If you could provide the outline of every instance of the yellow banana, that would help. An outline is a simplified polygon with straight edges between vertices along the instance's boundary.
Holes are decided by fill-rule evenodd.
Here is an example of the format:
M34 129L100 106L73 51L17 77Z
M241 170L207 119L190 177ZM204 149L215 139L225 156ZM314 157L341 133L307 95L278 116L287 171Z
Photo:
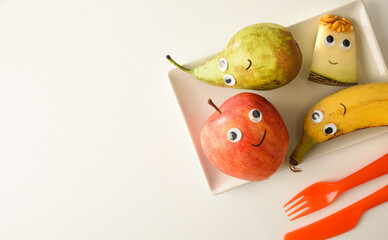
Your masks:
M346 88L328 96L320 101L310 110L305 119L304 124L304 132L299 142L290 157L289 164L292 171L301 171L294 166L299 164L307 151L314 145L353 131L365 128L383 126L388 126L388 82L382 82L380 83L372 83L354 86Z

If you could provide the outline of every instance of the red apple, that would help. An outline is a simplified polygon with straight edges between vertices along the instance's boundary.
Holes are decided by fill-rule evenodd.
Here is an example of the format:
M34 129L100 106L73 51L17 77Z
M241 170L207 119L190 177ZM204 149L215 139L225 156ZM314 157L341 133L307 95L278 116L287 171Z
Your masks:
M218 110L208 118L203 127L201 133L201 144L205 154L214 166L224 173L234 177L250 181L258 181L266 179L276 172L282 164L286 154L289 142L289 135L281 116L275 107L267 100L262 96L252 93L244 92L231 97L218 108L209 99L209 103Z

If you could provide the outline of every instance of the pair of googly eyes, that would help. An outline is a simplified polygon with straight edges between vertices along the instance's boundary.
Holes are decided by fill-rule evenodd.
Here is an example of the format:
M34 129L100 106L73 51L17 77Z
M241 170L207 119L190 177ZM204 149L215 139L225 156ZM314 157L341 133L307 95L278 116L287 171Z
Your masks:
M229 74L225 74L223 78L225 84L229 86L231 86L235 85L236 81L234 77L233 76ZM226 71L228 67L228 63L226 59L225 58L221 58L219 61L218 66L219 64L219 69L223 72L225 72Z
M242 137L242 132L237 128L232 128L228 131L227 136L228 140L235 143L236 142L240 141ZM258 123L262 120L262 116L261 112L257 109L252 109L249 113L249 118L252 122L257 123Z
M349 50L351 46L351 43L349 39L345 38L344 38L340 40L340 48L345 51ZM328 47L333 47L335 43L335 39L332 35L328 35L324 37L324 44Z
M332 135L336 133L337 129L337 126L335 124L331 123L327 124L326 124L323 129L324 133L328 135ZM324 116L322 111L318 110L317 110L313 112L311 116L313 122L315 123L319 123L323 121Z

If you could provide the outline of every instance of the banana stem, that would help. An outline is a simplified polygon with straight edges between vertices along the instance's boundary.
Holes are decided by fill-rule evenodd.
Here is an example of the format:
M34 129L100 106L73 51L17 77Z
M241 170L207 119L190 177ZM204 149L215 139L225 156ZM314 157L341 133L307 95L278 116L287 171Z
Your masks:
M293 172L299 172L302 170L298 168L295 166L298 165L301 161L304 156L311 147L317 143L313 140L313 139L306 135L303 135L296 147L290 156L289 164L290 168Z
M171 58L170 55L166 55L166 57L173 65L182 70L189 73L191 72L191 69L186 68L180 65Z

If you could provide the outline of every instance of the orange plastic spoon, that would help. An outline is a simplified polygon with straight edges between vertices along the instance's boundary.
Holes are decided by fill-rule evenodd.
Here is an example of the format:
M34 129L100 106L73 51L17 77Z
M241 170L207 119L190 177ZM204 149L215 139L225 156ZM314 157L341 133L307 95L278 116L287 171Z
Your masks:
M362 214L366 211L378 205L388 201L388 185L387 185L376 192L353 204L329 216L311 224L291 232L287 233L284 238L286 240L321 240L330 238L338 235L348 231L354 228L357 224Z

